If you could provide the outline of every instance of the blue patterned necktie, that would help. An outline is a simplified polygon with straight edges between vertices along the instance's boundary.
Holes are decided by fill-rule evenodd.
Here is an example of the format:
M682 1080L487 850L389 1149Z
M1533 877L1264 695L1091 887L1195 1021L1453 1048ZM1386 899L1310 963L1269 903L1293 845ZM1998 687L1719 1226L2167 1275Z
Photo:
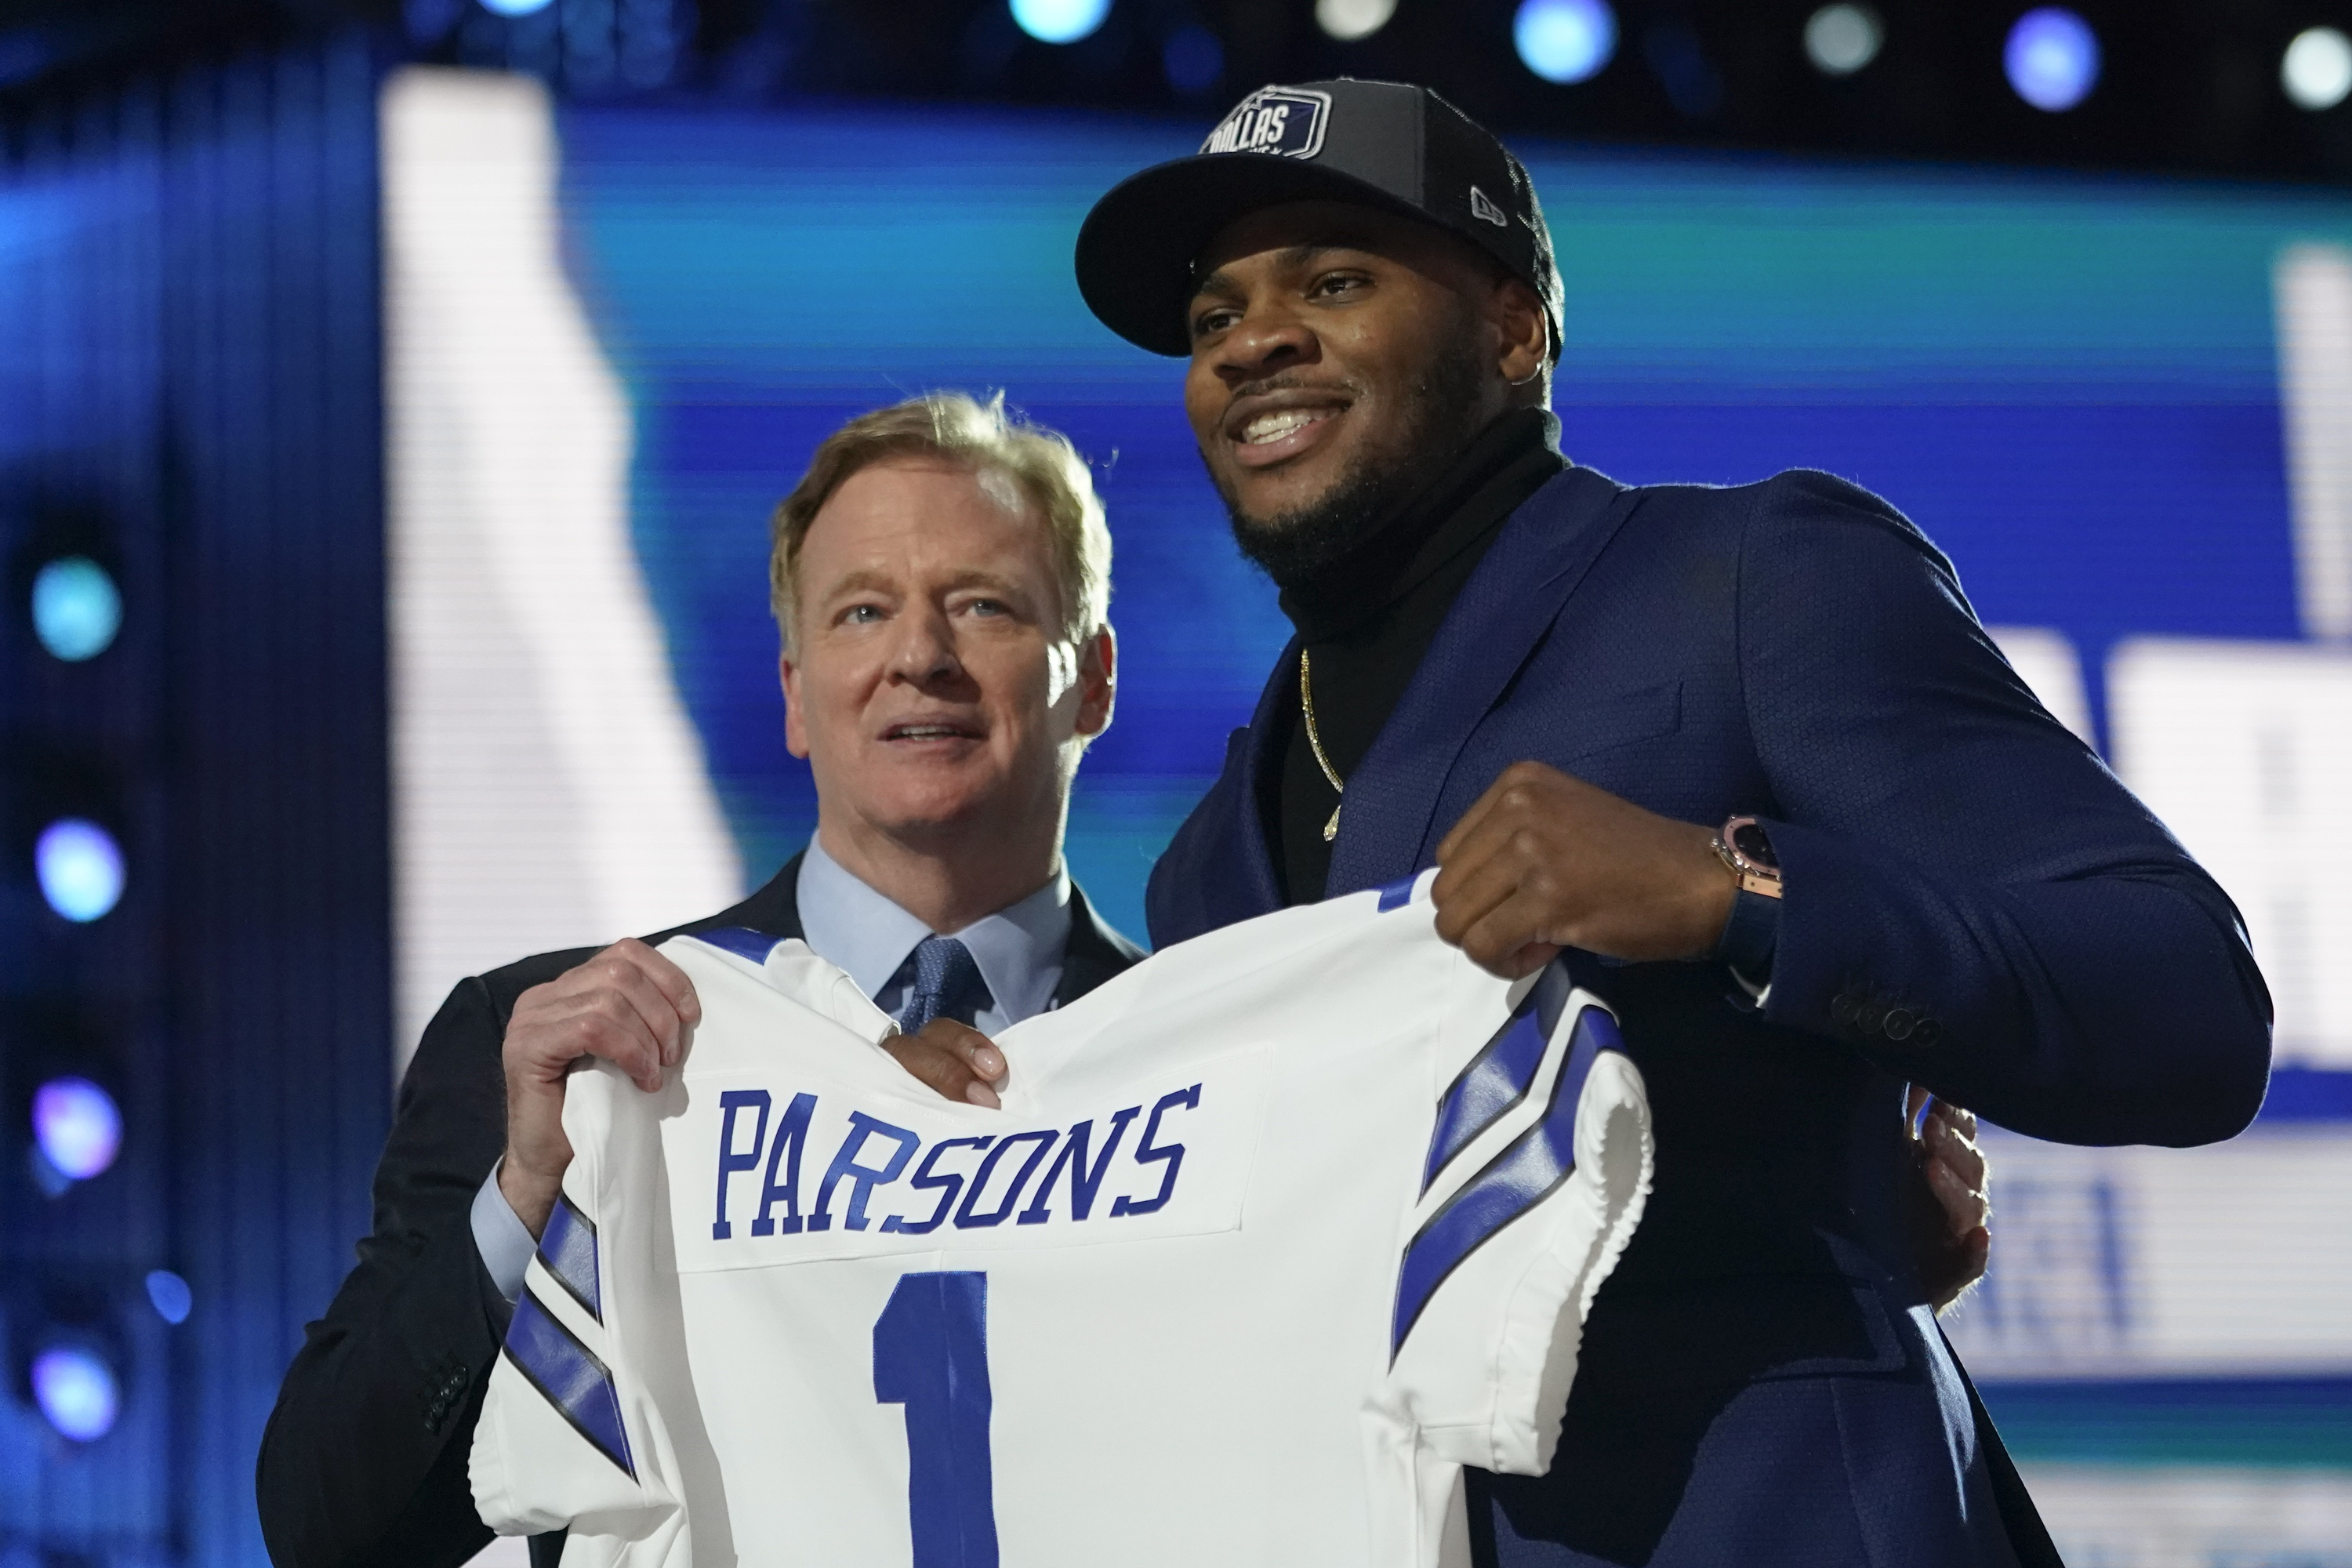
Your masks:
M898 1022L906 1034L916 1034L935 1018L945 1015L968 1024L988 993L974 958L961 940L932 935L918 945L913 953L915 973Z

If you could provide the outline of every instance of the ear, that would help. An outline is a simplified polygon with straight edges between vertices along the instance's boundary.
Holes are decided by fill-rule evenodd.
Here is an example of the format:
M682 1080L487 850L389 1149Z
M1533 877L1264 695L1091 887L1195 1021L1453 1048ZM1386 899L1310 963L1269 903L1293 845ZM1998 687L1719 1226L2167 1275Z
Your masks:
M788 752L795 758L804 760L810 755L800 687L801 673L793 658L792 651L788 646L779 656L779 675L786 706L785 736Z
M1106 624L1081 647L1078 672L1080 700L1074 728L1076 735L1092 738L1108 728L1115 705L1117 649L1114 631Z
M1502 355L1497 367L1503 378L1516 385L1528 383L1543 370L1549 361L1549 321L1539 298L1530 287L1518 278L1507 276L1497 279L1489 306L1490 318L1498 332Z

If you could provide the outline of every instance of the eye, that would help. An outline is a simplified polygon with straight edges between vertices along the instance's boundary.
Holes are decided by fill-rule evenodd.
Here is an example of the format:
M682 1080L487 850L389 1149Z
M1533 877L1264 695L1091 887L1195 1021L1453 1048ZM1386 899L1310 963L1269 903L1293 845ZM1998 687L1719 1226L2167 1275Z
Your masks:
M846 625L868 625L879 623L884 617L881 607L871 604L858 604L847 607L839 617L840 623Z
M1358 272L1332 272L1318 276L1310 285L1308 293L1311 298L1323 299L1342 298L1370 285L1370 279Z
M1238 313L1229 308L1220 307L1204 310L1193 318L1192 335L1195 339L1205 338L1230 328L1238 318Z
M1011 608L1001 601L985 597L979 597L967 602L966 609L972 614L984 616L999 616L1012 614Z

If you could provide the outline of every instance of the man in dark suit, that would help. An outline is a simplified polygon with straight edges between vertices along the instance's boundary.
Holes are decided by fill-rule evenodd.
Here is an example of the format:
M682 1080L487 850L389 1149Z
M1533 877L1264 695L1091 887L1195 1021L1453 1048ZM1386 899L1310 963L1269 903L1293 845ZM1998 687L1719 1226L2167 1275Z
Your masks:
M1997 1564L2056 1558L1931 1314L1932 1291L1905 1237L1906 1107L1923 1086L2031 1135L2089 1143L2197 1143L2231 1136L2255 1114L2267 1079L2268 998L2230 900L2091 753L2042 710L1978 626L1947 560L1885 502L1830 476L1798 471L1742 488L1623 487L1561 458L1547 386L1562 343L1559 282L1545 222L1523 169L1489 133L1420 88L1342 80L1262 89L1236 107L1196 156L1144 171L1099 202L1078 239L1080 289L1103 321L1145 349L1189 358L1186 409L1242 548L1271 574L1297 630L1211 790L1153 871L1148 917L1160 946L1281 907L1382 884L1435 864L1440 931L1493 971L1517 976L1564 952L1618 1009L1656 1112L1657 1184L1641 1230L1593 1305L1557 1460L1545 1479L1469 1476L1466 1500L1475 1556L1488 1565Z
M900 1018L899 1060L941 1090L990 1104L1006 1067L981 1033L1077 998L1139 959L1140 951L1096 916L1062 870L1060 845L1069 784L1084 746L1111 718L1116 653L1108 622L1109 540L1086 468L1061 437L1006 419L1001 406L942 394L860 417L829 438L778 513L772 564L790 745L815 772L820 826L809 847L741 904L677 930L734 926L807 941ZM488 1543L467 1479L473 1425L521 1274L571 1155L561 1124L564 1079L583 1056L611 1059L649 1089L679 1055L698 1009L686 977L649 943L628 940L604 950L546 953L461 983L429 1026L407 1072L375 1185L375 1224L354 1268L288 1373L257 1466L260 1512L272 1560L283 1565L457 1565ZM535 1563L561 1551L556 1535L532 1543Z

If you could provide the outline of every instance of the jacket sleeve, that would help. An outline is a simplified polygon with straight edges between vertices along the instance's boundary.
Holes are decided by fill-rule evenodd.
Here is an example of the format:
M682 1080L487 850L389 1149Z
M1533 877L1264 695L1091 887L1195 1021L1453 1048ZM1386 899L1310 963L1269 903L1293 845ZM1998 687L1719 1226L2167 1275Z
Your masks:
M479 1261L470 1228L470 1203L503 1149L502 1019L490 989L478 977L460 984L432 1021L403 1082L394 1124L375 1176L373 1232L358 1245L358 1262L292 1362L265 1435L256 1472L261 1523L271 1561L284 1568L395 1563L419 1568L462 1563L492 1538L476 1514L467 1478L467 1453L508 1310Z
M2258 1110L2268 1072L2270 1003L2236 910L2218 886L2090 751L2042 709L1978 624L1946 559L1877 498L1822 475L1791 473L1759 489L1743 535L1737 604L1741 676L1751 731L1783 819L1769 825L1786 887L1767 1016L1853 1045L1884 1068L2022 1133L2068 1142L2190 1145L2233 1136Z

